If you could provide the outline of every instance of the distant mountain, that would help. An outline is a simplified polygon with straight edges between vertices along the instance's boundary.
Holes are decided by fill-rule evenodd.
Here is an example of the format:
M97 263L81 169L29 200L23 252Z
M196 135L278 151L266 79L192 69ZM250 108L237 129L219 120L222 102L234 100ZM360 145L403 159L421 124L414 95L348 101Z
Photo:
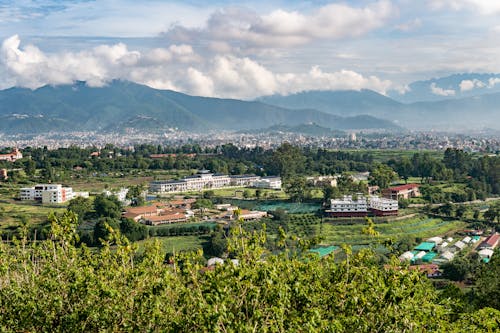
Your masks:
M387 120L378 119L372 116L361 116L354 118L347 118L308 108L293 110L256 101L244 101L232 99L222 99L191 96L173 91L153 89L149 87L129 82L113 81L109 85L99 88L88 87L84 82L78 82L72 85L46 86L35 90L15 88L0 91L0 131L8 133L28 132L33 133L53 131L93 130L98 131L120 131L129 128L152 131L160 131L170 128L193 131L202 131L211 129L234 130L262 128L277 124L292 126L307 123L317 123L335 129L400 129L397 125Z
M344 116L361 115L381 116L384 117L401 108L401 103L371 90L364 89L359 91L350 90L342 91L308 91L287 95L272 95L259 98L258 100L269 104L292 109L314 109L332 114Z
M345 117L349 117L362 114L393 121L404 128L423 130L438 130L461 131L475 129L489 128L500 129L500 93L478 95L464 98L442 99L435 101L420 102L404 104L369 90L359 91L310 91L286 96L276 95L263 97L258 100L278 106L292 108L315 108L327 112ZM457 75L455 82L459 80Z
M239 133L250 133L254 134L261 133L290 133L301 134L311 136L320 136L339 137L343 137L348 134L344 131L338 130L334 130L330 128L324 127L314 123L309 124L301 124L296 126L276 125L271 126L266 128L250 130L244 130Z
M388 92L388 96L400 102L407 103L447 100L500 92L500 74L482 73L465 73L463 74L456 74L444 77L421 81L414 82L408 85L409 90L403 94L393 90Z

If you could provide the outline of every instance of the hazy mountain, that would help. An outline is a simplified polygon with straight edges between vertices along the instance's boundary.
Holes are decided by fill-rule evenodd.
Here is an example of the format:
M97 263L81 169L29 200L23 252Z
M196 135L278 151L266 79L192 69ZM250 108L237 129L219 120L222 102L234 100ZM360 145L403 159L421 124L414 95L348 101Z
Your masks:
M262 97L257 100L270 104L292 109L305 109L309 108L333 114L344 116L359 115L366 114L374 116L386 116L401 108L401 103L385 96L370 90L362 90L358 91L350 90L345 91L308 91L284 96L282 95L275 95Z
M73 85L47 86L35 90L15 88L0 91L0 131L13 133L20 132L72 131L77 130L115 131L131 128L154 131L169 128L178 128L184 130L200 131L210 129L235 130L261 128L276 124L292 126L307 123L318 123L334 129L372 129L376 128L395 129L399 127L389 121L367 116L361 116L354 118L345 118L309 108L297 110L292 110L255 101L245 101L230 99L221 99L191 96L169 90L158 90L130 82L114 81L102 88L88 87L84 82L78 82Z
M486 127L500 129L500 93L475 95L476 96L406 104L395 101L390 98L369 90L360 91L314 91L304 92L287 96L276 95L263 97L258 99L267 103L290 108L314 108L346 117L355 115L364 114L393 121L405 128L412 129L461 131L471 129L480 129ZM455 81L460 81L456 76ZM465 79L465 75L459 78Z
M408 85L409 90L403 94L397 91L389 91L388 96L398 101L405 103L410 103L426 101L437 101L461 98L493 93L500 92L500 74L482 73L466 73L462 74L456 74L439 78L435 78L428 80L414 82ZM498 83L494 80L498 78Z

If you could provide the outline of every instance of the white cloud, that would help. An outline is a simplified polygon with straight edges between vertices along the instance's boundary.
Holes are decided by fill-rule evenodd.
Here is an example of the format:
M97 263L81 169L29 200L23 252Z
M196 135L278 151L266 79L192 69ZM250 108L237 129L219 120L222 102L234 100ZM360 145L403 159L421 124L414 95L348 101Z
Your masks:
M493 88L496 84L500 83L500 78L496 77L493 77L488 80L488 88Z
M422 25L422 21L418 18L416 18L410 21L396 26L396 29L405 32L407 32L415 30L421 27Z
M288 47L302 45L317 39L335 39L359 36L382 26L396 12L389 0L381 0L365 7L353 7L343 4L329 4L319 8L311 13L307 14L279 9L264 15L260 15L247 9L232 7L217 11L211 15L204 28L189 28L179 25L173 27L166 32L166 36L184 42L200 38L216 42L214 45L220 47L223 42L225 47L230 44L237 47Z
M437 86L436 83L431 83L430 87L433 94L443 96L454 96L456 92L452 89L444 89Z
M475 88L482 88L486 86L486 84L481 81L477 79L472 79L474 80L462 80L459 85L461 91L467 91L471 90Z
M86 81L88 85L99 87L114 79L128 80L160 89L171 89L195 95L251 99L260 96L278 93L288 94L306 90L350 90L371 89L385 94L392 84L389 80L382 80L375 76L365 76L352 70L324 71L319 66L313 66L309 71L276 73L254 60L247 57L238 57L230 55L219 55L212 58L200 58L190 45L171 45L166 48L159 48L144 52L129 50L126 44L102 45L76 53L69 52L45 53L33 45L21 46L20 38L16 35L4 40L0 52L0 73L5 73L0 80L0 88L6 88L12 86L28 87L33 89L45 85L69 84L77 80Z
M493 15L500 14L500 1L494 0L428 0L429 5L434 9L450 8L454 10L462 10L469 9L474 10L483 15Z

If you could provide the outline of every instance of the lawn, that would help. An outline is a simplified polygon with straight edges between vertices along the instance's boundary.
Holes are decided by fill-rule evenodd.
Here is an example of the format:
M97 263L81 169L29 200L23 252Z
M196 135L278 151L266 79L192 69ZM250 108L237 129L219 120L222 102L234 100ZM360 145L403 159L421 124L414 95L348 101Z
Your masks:
M65 210L65 206L45 206L33 203L9 201L5 200L5 201L0 202L0 232L3 230L10 230L14 229L21 224L22 219L27 219L30 225L35 225L46 221L47 217L50 212L61 212Z
M139 246L139 252L143 251L147 243L156 241L160 242L162 252L167 253L172 253L181 251L202 249L202 244L205 240L206 236L201 236L193 235L191 236L186 236L164 237L156 237L145 240L139 241L137 243Z

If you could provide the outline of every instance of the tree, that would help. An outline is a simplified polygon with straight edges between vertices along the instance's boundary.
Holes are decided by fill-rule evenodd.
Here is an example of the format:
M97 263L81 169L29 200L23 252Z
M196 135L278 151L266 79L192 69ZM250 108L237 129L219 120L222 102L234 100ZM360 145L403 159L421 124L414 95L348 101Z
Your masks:
M498 221L500 217L500 205L491 205L489 208L483 215L485 219L490 221L493 222Z
M309 190L307 187L306 181L304 177L298 177L298 176L289 179L285 186L284 190L289 196L291 201L296 202L300 202L304 201L304 199L309 197Z
M81 197L77 197L71 200L70 199L67 209L69 211L71 211L78 215L78 221L80 225L83 221L87 213L88 213L92 210L93 206L92 201L88 198Z
M456 210L455 213L458 218L463 218L470 210L468 206L467 205L461 204L462 205L458 205Z
M121 214L121 208L122 210L121 204L116 197L112 195L108 196L104 194L100 194L95 197L94 202L94 209L98 217L108 217L116 219L120 218Z
M370 185L378 186L381 188L387 188L391 182L397 179L397 175L395 171L390 167L384 164L379 164L376 168L372 170L369 177L369 181Z
M146 226L140 223L138 223L131 219L127 218L122 218L119 225L120 230L122 234L128 238L132 242L144 239L148 236L148 231Z
M451 217L453 214L455 210L455 206L452 203L448 202L440 207L439 210L443 215Z
M109 240L112 231L116 232L120 230L118 220L108 217L104 217L100 219L99 219L94 228L94 240L99 243L99 242Z
M294 146L287 142L285 142L273 152L272 158L268 161L268 167L270 172L274 174L279 174L283 179L287 179L295 175L303 172L306 159L299 147Z

